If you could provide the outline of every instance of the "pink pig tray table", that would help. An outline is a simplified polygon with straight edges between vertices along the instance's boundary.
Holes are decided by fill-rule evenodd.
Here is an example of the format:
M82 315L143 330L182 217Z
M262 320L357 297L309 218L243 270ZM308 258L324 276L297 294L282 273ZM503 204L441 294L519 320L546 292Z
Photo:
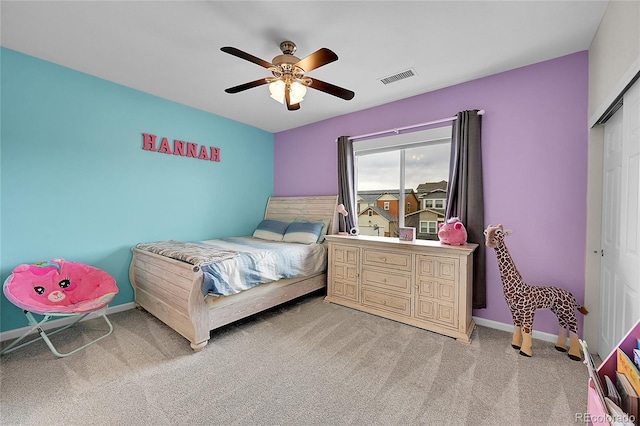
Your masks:
M55 259L50 261L33 264L23 264L16 267L5 281L3 287L3 292L10 302L22 309L28 320L30 327L25 333L1 351L0 355L8 353L42 339L56 356L61 357L68 356L110 335L113 331L113 326L106 316L106 308L118 292L115 280L111 275L95 267L75 262L69 262L62 259ZM102 316L110 329L107 333L88 343L68 353L59 353L41 326L52 318L77 317L71 323L48 334L51 335L67 329L83 319L88 315L101 310L98 315ZM36 329L40 337L15 346ZM44 315L43 319L38 322L33 314Z

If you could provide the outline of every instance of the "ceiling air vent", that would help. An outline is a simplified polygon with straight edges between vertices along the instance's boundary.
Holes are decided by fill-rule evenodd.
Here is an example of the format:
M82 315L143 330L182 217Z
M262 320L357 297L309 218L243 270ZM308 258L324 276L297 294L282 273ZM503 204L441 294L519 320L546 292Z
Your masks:
M415 70L411 68L411 69L406 70L380 79L381 82L385 85L414 76L416 74Z

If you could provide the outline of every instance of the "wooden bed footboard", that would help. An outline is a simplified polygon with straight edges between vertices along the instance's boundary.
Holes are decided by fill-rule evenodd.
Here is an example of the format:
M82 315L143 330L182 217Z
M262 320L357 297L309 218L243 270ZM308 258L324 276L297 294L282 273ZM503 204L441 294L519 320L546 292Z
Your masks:
M203 278L200 268L187 263L135 248L133 248L133 256L129 276L135 292L135 303L149 312L190 341L193 349L197 351L203 348L209 340L208 315L208 309L201 291L201 286Z
M258 286L234 295L221 297L204 297L201 292L203 278L201 269L190 264L135 248L130 269L130 279L135 291L135 301L138 306L146 310L187 339L194 351L199 351L206 346L210 337L210 331L312 292L326 287L327 281L326 272L307 277L280 280Z
M200 268L191 264L139 249L134 247L129 273L129 277L135 292L135 303L159 319L187 339L194 350L198 351L208 344L211 330L249 316L301 296L326 287L327 283L326 273L321 273L311 276L292 279L285 279L257 286L237 294L221 297L204 297L201 291L203 279L203 274ZM265 214L265 219L275 219L293 216L308 217L312 219L330 218L329 235L337 232L336 210L337 196L313 196L311 197L270 197Z

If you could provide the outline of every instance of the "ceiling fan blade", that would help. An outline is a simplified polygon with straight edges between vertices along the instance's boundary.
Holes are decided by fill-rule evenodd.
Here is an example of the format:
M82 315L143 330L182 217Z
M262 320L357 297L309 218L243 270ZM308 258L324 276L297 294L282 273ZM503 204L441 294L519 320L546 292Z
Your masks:
M311 83L308 87L315 89L346 100L351 100L355 96L354 92L314 78L313 77Z
M269 68L274 67L274 65L264 60L242 51L236 48L226 46L228 47L221 47L221 51L232 55L256 64L265 68Z
M268 83L267 78L263 78L258 80L250 82L233 87L226 89L225 88L225 92L232 94L238 93L240 92L251 88L260 86Z
M338 56L332 51L326 48L322 48L304 58L294 65L299 67L307 73L315 69L335 61L338 60Z
M300 109L300 105L299 103L293 104L290 103L290 93L288 89L288 87L286 91L285 89L285 102L289 111L297 110Z

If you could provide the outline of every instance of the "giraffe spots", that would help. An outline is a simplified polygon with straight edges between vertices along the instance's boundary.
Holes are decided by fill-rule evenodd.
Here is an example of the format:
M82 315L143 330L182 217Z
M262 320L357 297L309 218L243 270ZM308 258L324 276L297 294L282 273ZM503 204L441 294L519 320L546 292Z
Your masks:
M580 305L569 291L558 287L550 286L532 286L524 282L504 242L505 235L509 235L511 231L504 231L501 225L495 226L489 225L485 232L487 246L495 249L499 269L503 286L503 293L512 315L514 326L519 327L526 333L531 333L536 311L540 309L550 309L558 319L560 327L568 329L573 333L577 334L577 328L576 309L584 314L587 310Z

